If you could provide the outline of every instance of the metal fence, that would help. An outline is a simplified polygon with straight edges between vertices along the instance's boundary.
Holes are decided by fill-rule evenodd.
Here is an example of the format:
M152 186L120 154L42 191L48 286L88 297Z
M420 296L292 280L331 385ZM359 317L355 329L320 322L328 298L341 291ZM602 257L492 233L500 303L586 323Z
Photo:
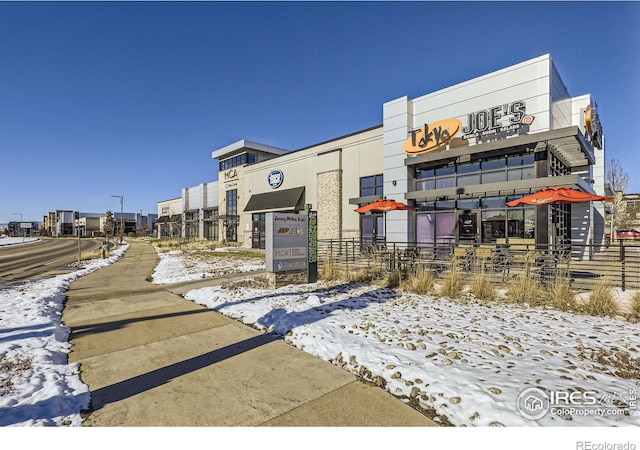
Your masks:
M365 270L372 274L384 275L397 270L406 275L420 269L429 270L440 276L454 265L468 277L481 271L491 275L493 282L505 284L510 278L523 275L547 284L558 278L569 278L575 289L589 291L599 280L606 279L614 286L623 290L640 289L640 244L633 241L618 241L609 246L568 244L555 246L537 246L533 244L484 244L466 245L459 243L442 243L418 244L406 242L365 242L355 238L336 240L319 240L318 245L319 272L323 271L327 264L346 272Z

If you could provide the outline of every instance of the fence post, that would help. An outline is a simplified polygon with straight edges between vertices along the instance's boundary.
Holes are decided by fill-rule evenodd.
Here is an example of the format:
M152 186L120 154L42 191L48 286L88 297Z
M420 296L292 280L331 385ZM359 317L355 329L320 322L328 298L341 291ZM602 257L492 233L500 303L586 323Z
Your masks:
M619 239L620 251L621 273L621 288L624 293L626 287L625 260L625 248L623 243L624 241Z

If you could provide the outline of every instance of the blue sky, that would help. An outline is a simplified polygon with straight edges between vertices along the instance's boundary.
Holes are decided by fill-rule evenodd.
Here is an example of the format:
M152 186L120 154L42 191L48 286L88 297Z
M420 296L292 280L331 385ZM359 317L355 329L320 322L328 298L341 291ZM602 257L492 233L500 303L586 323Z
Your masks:
M401 2L278 2L0 2L0 223L21 219L40 221L47 210L76 209L88 212L119 211L119 200L110 195L124 195L124 211L156 213L158 201L179 197L182 189L217 179L217 166L210 152L244 138L292 150L382 124L382 103L403 96L416 97L550 52L571 96L591 93L598 104L607 144L607 160L620 159L630 176L630 192L640 192L638 129L640 122L640 3L634 2Z

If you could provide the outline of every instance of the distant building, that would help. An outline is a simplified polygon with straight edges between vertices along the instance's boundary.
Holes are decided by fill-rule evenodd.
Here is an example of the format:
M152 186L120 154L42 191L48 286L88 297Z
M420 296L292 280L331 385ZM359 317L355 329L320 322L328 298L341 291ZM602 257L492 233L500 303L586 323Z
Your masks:
M30 237L39 235L41 230L41 222L16 221L12 221L7 224L7 228L10 236L25 236Z
M106 213L79 212L77 222L75 216L77 212L69 210L57 210L43 215L43 234L52 237L77 236L77 225L80 230L80 236L85 237L98 237L104 235L104 227L106 220ZM125 235L146 235L150 234L157 219L157 214L142 215L141 213L114 212L113 216L115 231L116 235L119 229L120 223L124 223L124 231Z

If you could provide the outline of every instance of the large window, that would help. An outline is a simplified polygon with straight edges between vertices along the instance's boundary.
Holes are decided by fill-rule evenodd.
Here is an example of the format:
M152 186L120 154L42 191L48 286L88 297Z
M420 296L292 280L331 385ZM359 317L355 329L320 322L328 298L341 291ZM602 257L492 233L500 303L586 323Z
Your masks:
M220 161L219 166L220 164L220 171L231 169L231 168L243 165L252 164L257 161L257 157L255 154L247 153L242 153L244 154L237 155L231 158Z
M534 238L535 214L535 207L528 205L513 208L506 206L506 202L522 197L522 195L514 195L510 196L497 196L455 200L444 200L425 202L417 202L418 211L417 216L417 238L419 242L427 243L432 242L449 242L455 239L457 231L460 239L462 230L456 230L454 219L457 210L460 214L472 215L478 214L478 223L476 232L472 230L465 230L466 234L475 238L477 233L482 243L495 243L511 238Z
M360 178L360 196L362 197L378 195L383 195L383 175L382 174L378 175L370 176Z
M235 189L233 190L226 191L226 215L233 216L237 215L237 190Z
M535 178L534 163L534 153L528 152L520 154L473 161L466 163L454 164L433 168L417 169L416 174L416 190L424 190L439 189L509 181L515 181Z

